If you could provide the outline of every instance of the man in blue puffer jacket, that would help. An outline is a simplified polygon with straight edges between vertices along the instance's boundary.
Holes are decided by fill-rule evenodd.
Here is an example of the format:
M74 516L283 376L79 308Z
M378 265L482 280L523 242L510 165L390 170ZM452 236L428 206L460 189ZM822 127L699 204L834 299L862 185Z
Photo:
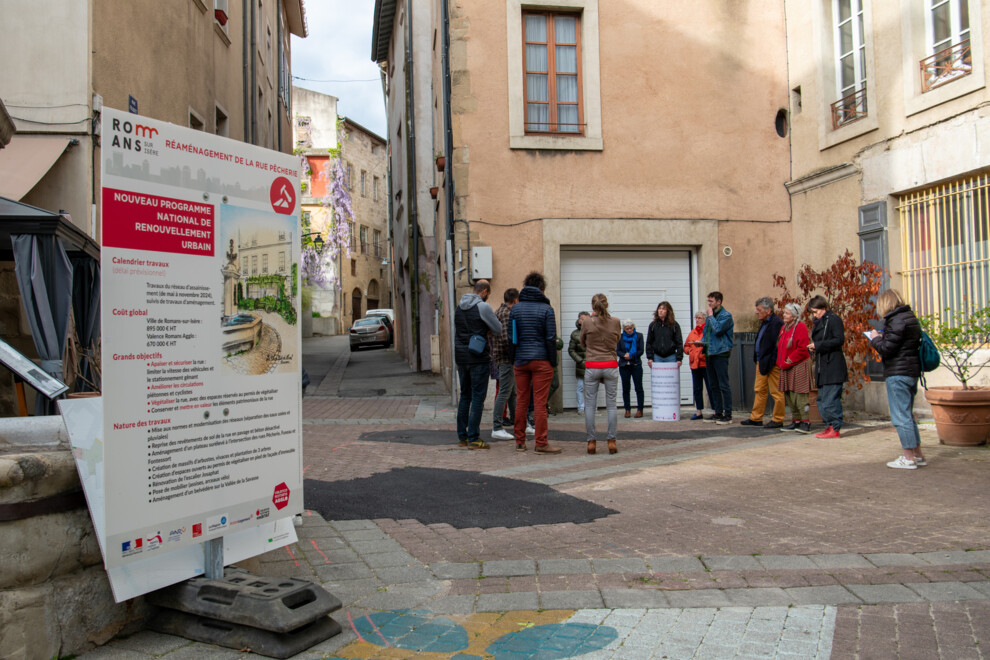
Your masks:
M547 437L547 399L557 360L556 327L554 311L544 293L546 285L545 278L539 272L531 272L525 279L516 304L510 312L510 348L512 352L517 392L517 412L528 409L531 386L534 394L535 436L535 452L542 454L560 454L560 449L549 445ZM517 451L526 451L526 416L518 413L515 418L514 433Z

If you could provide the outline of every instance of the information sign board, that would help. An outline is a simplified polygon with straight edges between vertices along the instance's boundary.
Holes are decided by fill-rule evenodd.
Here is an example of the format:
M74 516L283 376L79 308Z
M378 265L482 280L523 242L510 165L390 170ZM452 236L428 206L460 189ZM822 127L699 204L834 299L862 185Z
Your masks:
M101 224L105 562L108 569L192 546L302 511L301 397L298 264L300 247L298 200L300 160L296 157L104 107L101 159Z

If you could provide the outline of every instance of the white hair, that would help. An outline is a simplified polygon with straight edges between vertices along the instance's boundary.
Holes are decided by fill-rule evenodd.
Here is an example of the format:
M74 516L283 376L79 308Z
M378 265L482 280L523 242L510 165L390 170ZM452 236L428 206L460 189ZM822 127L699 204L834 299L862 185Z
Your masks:
M636 325L634 321L631 319L623 319L622 324L623 328L630 326L634 328L635 330Z

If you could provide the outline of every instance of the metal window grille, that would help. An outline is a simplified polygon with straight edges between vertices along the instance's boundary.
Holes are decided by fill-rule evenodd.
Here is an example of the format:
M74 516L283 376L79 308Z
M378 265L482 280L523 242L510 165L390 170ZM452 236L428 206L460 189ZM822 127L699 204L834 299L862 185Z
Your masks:
M985 307L990 301L990 174L981 174L902 196L898 207L902 230L902 254L904 293L918 315L939 313L948 308L959 310Z
M944 49L920 61L923 93L959 78L968 75L972 72L972 55L969 39Z

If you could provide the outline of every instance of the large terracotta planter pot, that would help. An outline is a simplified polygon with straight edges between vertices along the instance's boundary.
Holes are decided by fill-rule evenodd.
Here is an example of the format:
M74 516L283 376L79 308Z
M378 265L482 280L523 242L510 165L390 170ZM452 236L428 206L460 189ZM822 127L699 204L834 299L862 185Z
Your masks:
M939 438L942 444L953 446L982 446L990 436L990 388L973 388L964 390L960 387L934 387L925 390L925 396L932 408Z

